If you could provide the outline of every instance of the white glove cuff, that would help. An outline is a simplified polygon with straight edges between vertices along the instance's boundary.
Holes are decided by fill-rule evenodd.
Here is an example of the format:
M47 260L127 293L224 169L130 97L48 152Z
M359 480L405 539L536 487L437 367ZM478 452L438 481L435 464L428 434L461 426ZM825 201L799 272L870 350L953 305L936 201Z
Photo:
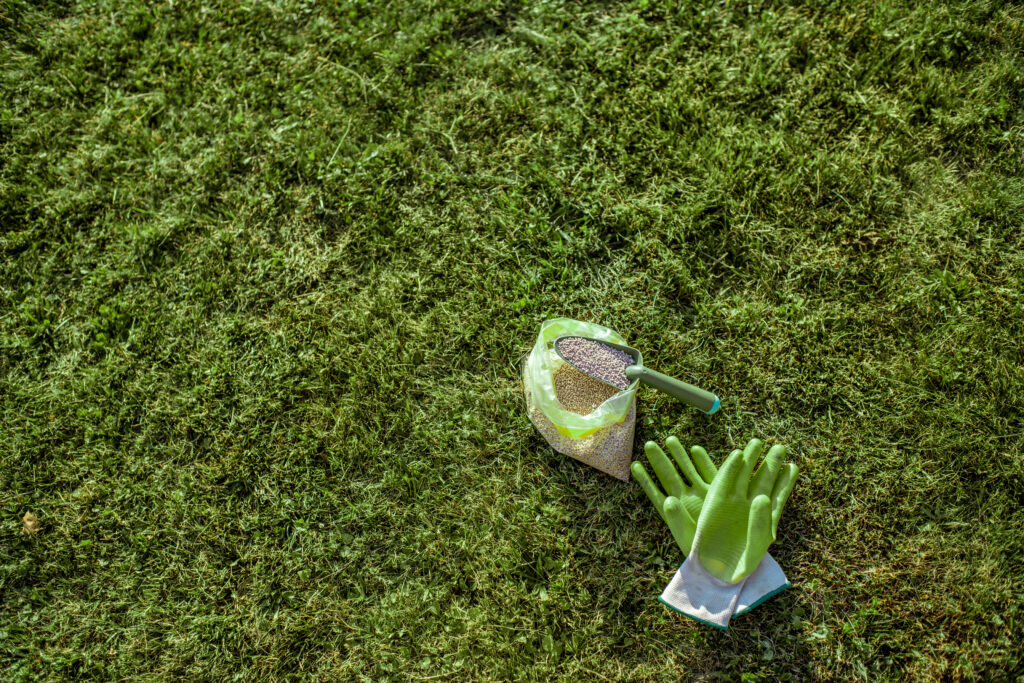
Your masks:
M725 630L731 617L736 611L740 596L745 580L735 584L729 584L708 573L697 558L697 552L692 552L683 563L659 598L661 602L670 608L686 616L708 625Z
M736 610L733 616L739 616L751 610L791 585L788 581L782 569L770 554L766 554L762 559L757 568L746 580L740 593L739 599Z

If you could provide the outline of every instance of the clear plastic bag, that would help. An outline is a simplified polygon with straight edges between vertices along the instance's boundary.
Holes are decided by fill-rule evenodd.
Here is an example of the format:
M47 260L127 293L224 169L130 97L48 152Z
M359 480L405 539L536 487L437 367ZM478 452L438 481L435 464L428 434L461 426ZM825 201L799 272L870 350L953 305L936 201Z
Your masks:
M627 389L615 393L586 415L574 412L560 402L556 391L554 377L565 362L552 349L553 339L565 335L576 335L623 344L627 341L612 330L600 325L563 318L544 321L532 351L523 362L522 372L525 396L530 420L554 449L624 481L628 481L635 426L635 396L638 384L634 381Z

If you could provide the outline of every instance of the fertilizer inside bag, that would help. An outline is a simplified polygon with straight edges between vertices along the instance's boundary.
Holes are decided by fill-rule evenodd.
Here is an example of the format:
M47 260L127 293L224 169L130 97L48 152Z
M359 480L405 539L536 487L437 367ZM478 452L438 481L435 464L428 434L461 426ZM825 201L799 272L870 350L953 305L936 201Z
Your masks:
M552 349L552 341L559 336L575 335L624 344L626 340L609 328L595 324L560 318L544 322L532 351L523 363L523 382L529 417L534 425L556 451L570 456L623 481L628 481L635 425L635 397L637 382L631 383L625 390L617 391L592 380L593 384L588 384L586 375L566 364Z

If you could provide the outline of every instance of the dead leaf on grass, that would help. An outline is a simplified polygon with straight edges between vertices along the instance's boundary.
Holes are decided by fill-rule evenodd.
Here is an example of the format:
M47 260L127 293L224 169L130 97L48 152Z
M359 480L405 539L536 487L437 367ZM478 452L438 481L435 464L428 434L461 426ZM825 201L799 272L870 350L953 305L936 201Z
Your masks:
M850 238L844 239L841 243L845 246L851 246L860 251L865 251L887 247L893 243L892 238L881 236L875 232L871 231Z
M23 524L22 529L23 533L29 536L36 534L41 528L41 522L32 512L26 512L22 519Z

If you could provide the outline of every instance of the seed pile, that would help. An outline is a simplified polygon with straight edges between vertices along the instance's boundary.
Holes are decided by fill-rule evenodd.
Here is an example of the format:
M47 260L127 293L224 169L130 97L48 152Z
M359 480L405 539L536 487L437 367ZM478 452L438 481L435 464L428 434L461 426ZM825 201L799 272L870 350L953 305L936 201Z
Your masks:
M625 352L593 340L579 337L567 337L558 341L558 351L561 356L584 373L623 390L629 386L630 382L625 374L625 368L634 363L633 358Z
M616 389L583 373L566 363L553 373L552 378L557 399L566 408L571 411L582 415L586 415L594 411L606 400L617 393Z

